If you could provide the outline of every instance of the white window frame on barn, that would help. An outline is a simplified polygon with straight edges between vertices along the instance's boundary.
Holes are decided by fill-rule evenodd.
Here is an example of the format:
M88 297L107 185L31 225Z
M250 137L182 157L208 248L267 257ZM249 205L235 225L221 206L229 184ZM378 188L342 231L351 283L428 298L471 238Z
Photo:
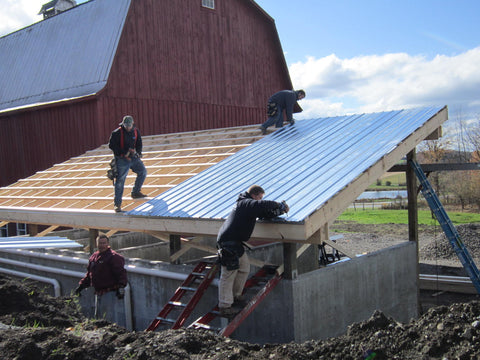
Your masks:
M213 0L202 0L202 7L208 8L211 9L215 9L215 1Z
M23 235L27 235L27 224L25 223L16 223L16 228L17 236Z

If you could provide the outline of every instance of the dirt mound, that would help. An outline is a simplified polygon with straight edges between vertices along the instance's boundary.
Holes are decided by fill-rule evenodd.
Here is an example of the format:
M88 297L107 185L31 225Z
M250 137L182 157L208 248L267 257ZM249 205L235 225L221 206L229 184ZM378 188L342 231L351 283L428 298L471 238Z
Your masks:
M58 359L90 360L151 359L253 359L339 359L343 360L356 359L473 359L480 358L480 349L477 345L480 337L480 302L476 301L432 308L417 320L407 324L401 324L377 311L366 321L351 325L345 335L323 341L309 341L302 343L256 345L221 337L207 331L186 329L151 332L130 332L109 322L85 320L76 307L75 301L70 298L53 298L44 294L38 289L26 283L20 283L0 275L0 321L4 324L17 326L0 326L0 351L3 359L29 360Z
M458 257L450 243L443 232L435 238L435 240L429 243L420 249L423 258L431 260L438 259L457 259ZM471 256L475 258L480 258L480 224L468 224L464 225L460 225L456 226L457 231L459 234L461 239Z
M65 327L72 326L78 322L83 321L84 318L73 298L62 298L58 299L45 295L43 289L28 281L20 282L4 276L0 274L0 322L7 325L20 326L42 327L51 326Z

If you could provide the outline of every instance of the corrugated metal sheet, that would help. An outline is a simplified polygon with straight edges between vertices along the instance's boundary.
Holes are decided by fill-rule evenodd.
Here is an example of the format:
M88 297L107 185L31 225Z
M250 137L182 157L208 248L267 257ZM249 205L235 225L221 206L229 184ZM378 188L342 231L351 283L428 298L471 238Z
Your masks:
M114 57L131 0L104 0L88 2L60 14L8 35L0 39L0 110L21 107L32 104L56 101L63 99L74 98L96 93L105 86Z
M66 238L55 236L49 236L45 237L0 237L0 249L8 249L12 248L15 249L38 248L67 248L82 247L82 245Z
M227 217L238 195L253 184L261 185L266 191L265 199L280 201L285 199L290 207L290 212L283 216L287 221L298 222L302 221L369 168L395 149L401 142L440 111L444 107L429 107L425 108L366 114L334 117L297 121L294 126L287 126L279 130L257 142L131 211L126 214L147 216L214 219Z

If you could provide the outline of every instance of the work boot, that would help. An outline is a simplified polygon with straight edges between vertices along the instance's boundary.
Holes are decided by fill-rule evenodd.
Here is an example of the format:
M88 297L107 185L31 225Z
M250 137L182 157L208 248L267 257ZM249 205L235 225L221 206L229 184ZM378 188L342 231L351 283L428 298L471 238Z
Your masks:
M262 135L266 135L267 129L265 127L261 126L259 128L261 131Z
M245 297L242 295L239 296L234 298L234 301L232 305L234 307L243 308L247 305L247 301Z
M117 213L122 212L121 206L119 206L115 205L114 208L115 212Z
M140 192L134 192L136 193L132 192L131 195L131 197L134 199L138 199L147 197L147 195L146 195L139 191Z
M236 310L231 307L226 307L224 308L219 308L219 312L221 317L223 317L230 318L235 316L238 312L238 310Z

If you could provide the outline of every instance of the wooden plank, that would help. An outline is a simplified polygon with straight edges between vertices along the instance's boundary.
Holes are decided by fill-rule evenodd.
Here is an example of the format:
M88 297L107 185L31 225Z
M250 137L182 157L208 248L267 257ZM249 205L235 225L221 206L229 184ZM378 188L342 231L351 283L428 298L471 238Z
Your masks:
M42 237L58 228L60 226L56 225L53 225L49 227L48 228L41 232L34 236L37 237Z
M5 226L6 225L10 223L7 221L0 221L0 228Z

